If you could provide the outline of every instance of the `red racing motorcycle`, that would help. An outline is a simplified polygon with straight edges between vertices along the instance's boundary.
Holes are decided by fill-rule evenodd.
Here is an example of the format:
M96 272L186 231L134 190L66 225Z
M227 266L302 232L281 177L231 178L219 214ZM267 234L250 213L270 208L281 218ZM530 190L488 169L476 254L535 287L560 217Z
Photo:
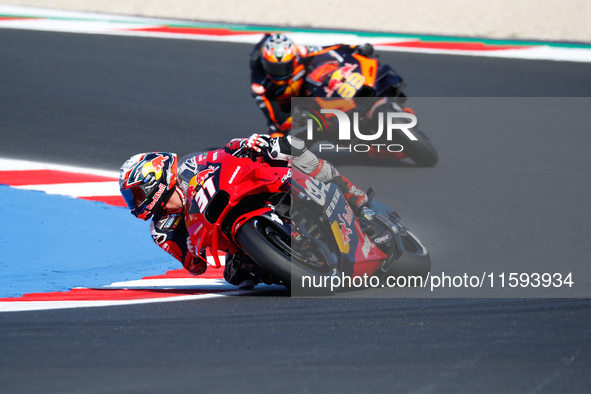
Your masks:
M197 250L205 256L206 248L210 250L219 267L218 250L235 254L240 250L266 273L257 279L268 284L280 284L304 294L309 290L327 286L327 280L334 284L334 277L341 279L347 288L345 278L377 277L374 282L384 280L386 276L405 276L426 277L430 269L430 258L426 249L415 235L400 223L400 216L373 198L373 191L369 189L370 202L361 215L355 216L338 185L322 183L291 168L275 165L283 162L266 162L261 158L243 157L224 149L185 156L179 162L179 179L188 196L187 228Z

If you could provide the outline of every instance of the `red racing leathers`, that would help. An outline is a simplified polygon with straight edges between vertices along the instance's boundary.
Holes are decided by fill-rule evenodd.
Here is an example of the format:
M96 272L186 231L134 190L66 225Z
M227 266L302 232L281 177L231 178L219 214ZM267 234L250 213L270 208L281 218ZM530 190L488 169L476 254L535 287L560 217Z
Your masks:
M179 183L176 188L183 200L183 208L177 212L168 212L166 208L153 216L150 225L150 231L153 239L156 244L173 257L181 262L186 270L195 275L199 275L205 272L207 267L205 256L198 256L194 250L191 250L192 243L189 239L189 234L185 224L185 217L188 204L186 203L188 191L183 189ZM236 139L228 143L224 149L232 153L240 149L240 143L247 139ZM263 159L262 155L259 159Z
M353 208L358 211L368 199L365 193L356 187L346 178L340 175L330 162L319 159L305 147L304 141L292 136L286 136L271 138L265 135L255 134L248 138L231 140L223 149L228 153L234 154L240 149L246 154L252 152L252 160L265 161L272 165L283 166L287 164L323 182L334 182L340 187ZM182 181L176 187L183 201L183 207L175 212L168 212L165 207L159 214L153 216L150 228L153 239L157 245L182 263L184 268L195 275L203 274L207 268L206 257L195 250L195 240L190 237L184 221L188 206L187 201L188 191L182 188ZM229 265L228 257L224 275L227 281L238 286L243 280L234 278L244 261L239 262L232 256L227 256L232 260ZM229 271L233 267L237 271ZM183 165L182 159L179 168Z
M178 184L176 189L180 191L179 195L183 197L183 208L178 212L170 213L165 208L159 213L154 215L150 224L150 231L154 242L173 257L180 261L185 269L194 275L198 275L204 273L207 267L205 261L192 255L188 249L187 242L189 236L184 220L187 206L186 201L186 191L183 191Z

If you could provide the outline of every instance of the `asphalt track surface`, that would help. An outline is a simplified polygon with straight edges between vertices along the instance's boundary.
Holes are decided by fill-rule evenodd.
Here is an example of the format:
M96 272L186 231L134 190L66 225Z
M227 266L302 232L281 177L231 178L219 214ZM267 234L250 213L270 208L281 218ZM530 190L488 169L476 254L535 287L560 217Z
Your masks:
M3 392L219 392L242 391L277 392L387 392L586 393L591 391L591 309L588 299L387 299L370 292L360 298L293 299L283 293L130 306L0 314L0 382ZM0 57L0 155L116 170L128 156L146 150L197 151L264 129L263 118L250 98L247 63L249 45L192 41L7 30L0 30L2 53ZM575 270L589 262L589 154L588 113L562 123L534 112L540 102L485 99L436 101L458 117L466 106L502 108L497 118L488 118L488 124L529 111L551 127L523 127L519 136L501 127L476 129L438 125L434 101L416 100L418 106L435 110L422 124L441 154L439 165L429 170L410 166L380 167L341 164L340 169L361 185L371 182L388 205L394 206L431 252L435 270L462 269L472 264L481 270L493 263L530 268L537 264L570 263ZM560 119L568 118L569 108L586 108L591 91L591 64L391 53L381 53L381 60L393 65L408 82L407 94L416 97L565 97L549 102Z

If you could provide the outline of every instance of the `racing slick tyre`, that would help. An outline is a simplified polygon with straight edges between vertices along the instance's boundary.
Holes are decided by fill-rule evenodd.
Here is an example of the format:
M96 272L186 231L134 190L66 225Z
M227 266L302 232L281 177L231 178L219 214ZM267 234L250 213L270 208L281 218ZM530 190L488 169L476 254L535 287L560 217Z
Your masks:
M438 160L438 153L423 132L417 129L412 129L412 133L418 140L406 141L402 144L404 148L403 153L418 165L424 167L430 167L435 166Z
M324 277L323 273L306 266L297 261L297 252L291 248L291 234L286 234L264 218L254 218L244 223L237 232L235 238L245 254L264 270L270 274L276 282L281 283L288 288L299 295L320 295L329 293L323 289L302 289L302 277L307 276L311 277L316 276Z

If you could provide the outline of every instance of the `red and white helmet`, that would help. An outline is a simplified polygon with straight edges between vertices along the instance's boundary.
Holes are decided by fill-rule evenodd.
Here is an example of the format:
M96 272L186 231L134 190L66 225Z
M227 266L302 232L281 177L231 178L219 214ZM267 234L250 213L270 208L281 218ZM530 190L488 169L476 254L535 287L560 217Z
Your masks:
M299 58L298 50L293 42L289 38L282 34L278 33L272 35L267 38L261 48L261 59L262 65L269 77L275 80L282 80L287 79L291 76Z
M120 169L119 184L121 193L132 214L140 219L147 220L163 208L173 194L177 183L177 155L173 153L163 152L140 153L127 160Z

